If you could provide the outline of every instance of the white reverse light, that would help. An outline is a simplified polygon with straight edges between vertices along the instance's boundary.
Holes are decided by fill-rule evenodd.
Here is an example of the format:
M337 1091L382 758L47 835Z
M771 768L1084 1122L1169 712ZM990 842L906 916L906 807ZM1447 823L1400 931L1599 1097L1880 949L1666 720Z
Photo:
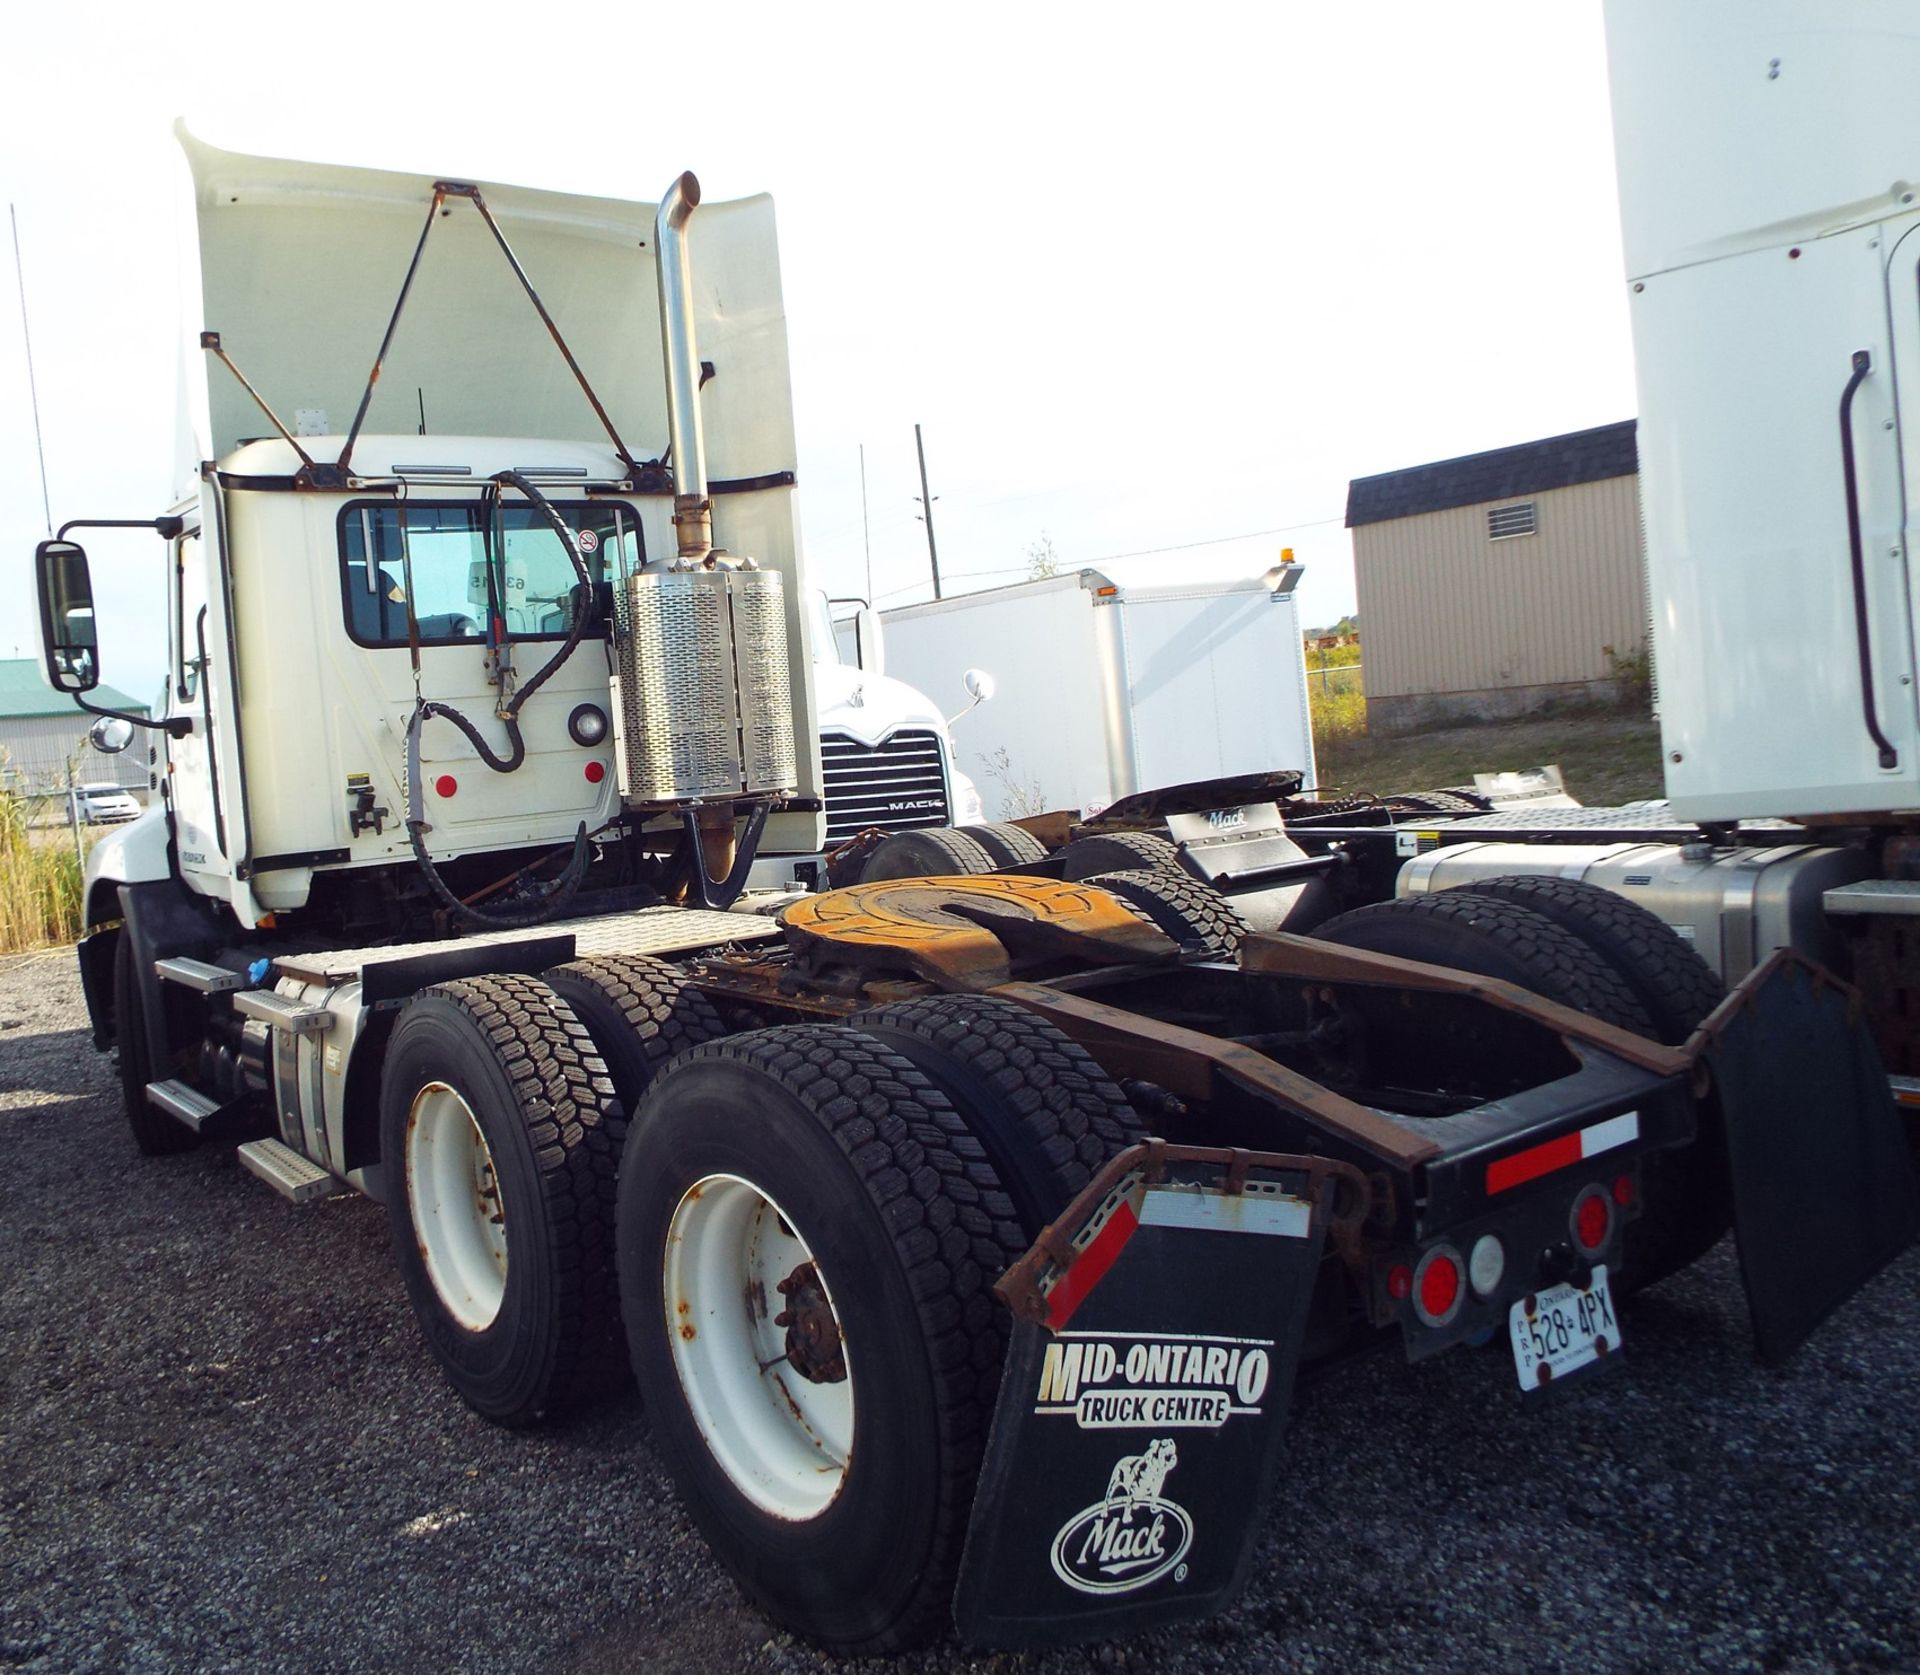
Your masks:
M1469 1259L1469 1280L1475 1293L1484 1298L1497 1290L1504 1275L1505 1255L1501 1242L1494 1234L1485 1234L1474 1242Z

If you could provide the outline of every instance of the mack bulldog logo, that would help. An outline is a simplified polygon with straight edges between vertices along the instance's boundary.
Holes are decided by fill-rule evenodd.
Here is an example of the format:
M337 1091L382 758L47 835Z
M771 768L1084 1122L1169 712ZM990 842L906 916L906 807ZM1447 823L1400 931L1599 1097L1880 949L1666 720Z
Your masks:
M1142 1589L1180 1566L1193 1541L1194 1523L1185 1509L1163 1495L1164 1482L1179 1460L1175 1440L1164 1438L1153 1441L1142 1454L1122 1456L1112 1470L1105 1495L1073 1517L1055 1536L1050 1555L1053 1572L1072 1589L1091 1594L1117 1594Z
M1271 1374L1271 1343L1266 1340L1229 1341L1167 1337L1112 1339L1096 1334L1063 1334L1047 1346L1036 1396L1035 1413L1073 1415L1080 1428L1164 1428L1178 1426L1217 1429L1234 1416L1257 1417Z

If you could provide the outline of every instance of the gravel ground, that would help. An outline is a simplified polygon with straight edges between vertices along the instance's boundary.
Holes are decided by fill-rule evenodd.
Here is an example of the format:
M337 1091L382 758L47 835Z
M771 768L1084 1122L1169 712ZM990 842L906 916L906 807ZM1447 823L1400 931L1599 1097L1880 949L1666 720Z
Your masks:
M736 1593L680 1512L633 1400L537 1434L504 1434L471 1416L441 1382L412 1328L379 1207L346 1197L296 1211L215 1151L141 1161L125 1131L110 1061L90 1048L72 957L60 953L0 964L0 1668L38 1670L768 1670L850 1669L772 1630ZM1753 1365L1731 1251L1724 1246L1697 1268L1627 1306L1624 1370L1539 1411L1519 1409L1504 1355L1457 1353L1415 1369L1382 1354L1334 1370L1302 1394L1251 1586L1237 1609L1202 1627L1074 1652L973 1658L951 1644L889 1666L923 1671L1608 1669L1920 1669L1920 1513L1909 1464L1920 1370L1920 1251L1875 1280L1783 1371Z

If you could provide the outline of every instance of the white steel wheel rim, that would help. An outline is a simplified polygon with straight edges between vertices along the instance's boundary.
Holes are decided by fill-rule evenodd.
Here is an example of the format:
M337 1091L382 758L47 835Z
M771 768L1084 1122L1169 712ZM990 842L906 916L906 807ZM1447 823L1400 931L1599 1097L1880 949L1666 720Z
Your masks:
M708 1451L735 1488L758 1508L778 1518L799 1522L824 1513L844 1487L853 1444L854 1400L851 1358L842 1339L847 1375L833 1382L817 1382L802 1375L789 1361L786 1328L773 1322L787 1304L778 1286L810 1263L831 1308L828 1280L792 1221L763 1189L737 1176L716 1173L693 1184L679 1201L668 1230L662 1277L668 1336L676 1374L691 1417Z
M491 1151L466 1100L448 1084L433 1081L416 1092L409 1114L406 1137L405 1182L412 1225L429 1280L441 1304L460 1326L471 1332L483 1331L496 1320L503 1302L508 1262L504 1209Z

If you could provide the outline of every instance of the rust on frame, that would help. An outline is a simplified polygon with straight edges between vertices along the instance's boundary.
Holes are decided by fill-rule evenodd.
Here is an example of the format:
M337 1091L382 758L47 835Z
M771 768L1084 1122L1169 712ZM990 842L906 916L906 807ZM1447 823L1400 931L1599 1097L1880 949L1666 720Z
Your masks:
M1272 1060L1249 1046L1162 1022L1038 984L1011 983L994 991L1048 1019L1092 1054L1112 1074L1135 1074L1185 1098L1211 1100L1222 1079L1305 1117L1330 1133L1344 1135L1384 1160L1409 1169L1436 1155L1438 1144Z
M1571 1042L1584 1043L1658 1076L1677 1077L1686 1073L1694 1056L1691 1049L1667 1047L1501 980L1419 962L1345 947L1315 938L1275 932L1250 934L1241 944L1240 967L1247 972L1305 980L1462 995L1528 1019Z

